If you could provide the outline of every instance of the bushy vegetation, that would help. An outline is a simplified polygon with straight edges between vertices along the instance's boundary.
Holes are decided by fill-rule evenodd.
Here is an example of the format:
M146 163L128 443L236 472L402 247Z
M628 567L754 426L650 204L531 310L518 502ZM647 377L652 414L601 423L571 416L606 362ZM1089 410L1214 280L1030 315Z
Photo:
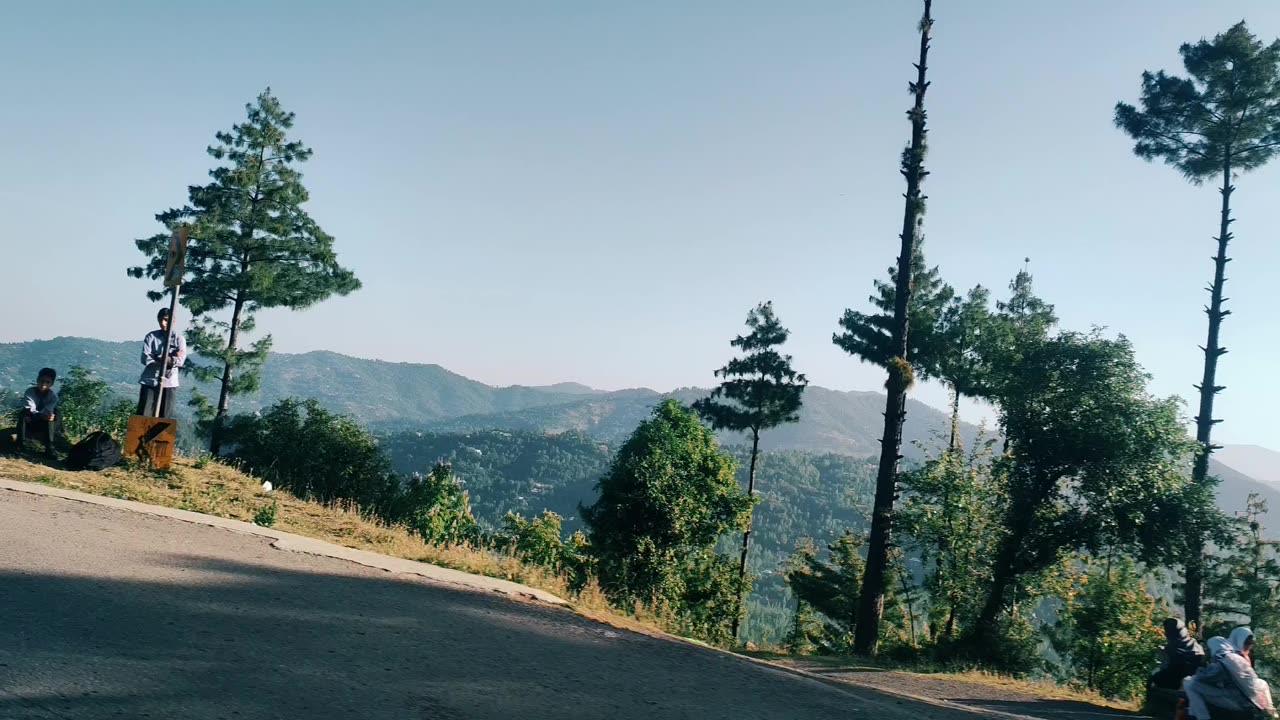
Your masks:
M60 410L68 440L75 442L92 432L99 431L109 434L118 442L123 443L127 429L129 418L136 410L135 404L118 396L106 382L81 366L73 366L66 377L60 380L59 394Z
M661 614L675 616L700 636L722 641L729 638L742 586L732 560L714 550L719 539L728 532L745 530L752 502L736 481L734 460L720 449L711 430L677 400L667 400L656 408L651 419L643 422L619 451L606 475L599 482L599 500L582 511L601 586L607 595L622 606L638 605L655 606Z
M1133 561L1123 557L1117 560L1085 557L1074 567L1062 598L1063 605L1058 622L1049 628L1047 633L1053 647L1063 658L1067 677L1089 689L1110 697L1135 697L1142 691L1155 656L1154 650L1163 644L1164 638L1157 615L1166 617L1168 608L1158 608Z

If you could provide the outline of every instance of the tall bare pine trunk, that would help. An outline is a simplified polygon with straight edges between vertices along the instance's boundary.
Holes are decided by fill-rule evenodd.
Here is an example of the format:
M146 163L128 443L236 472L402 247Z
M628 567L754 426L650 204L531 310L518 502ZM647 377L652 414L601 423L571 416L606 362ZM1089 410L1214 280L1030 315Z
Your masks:
M1225 387L1216 385L1217 360L1228 351L1220 345L1220 331L1222 320L1231 312L1223 309L1226 264L1231 260L1227 256L1227 248L1231 237L1230 226L1232 222L1229 197L1233 194L1231 152L1225 154L1221 192L1220 228L1217 253L1214 258L1215 268L1214 280L1210 287L1211 301L1206 310L1209 320L1207 340L1203 349L1205 356L1203 379L1197 387L1200 394L1199 410L1196 417L1197 441L1202 447L1193 467L1193 483L1203 483L1207 480L1210 455L1219 447L1213 444L1211 438L1213 426L1221 421L1213 418L1214 397ZM1201 624L1203 584L1203 540L1199 539L1190 550L1186 563L1186 573L1184 593L1184 610L1187 623Z
M883 611L889 549L891 542L894 507L897 496L897 478L905 412L906 395L913 378L908 351L909 310L912 288L914 249L917 243L924 207L921 185L928 173L923 168L926 146L926 117L924 102L927 89L927 59L932 31L931 0L924 0L924 11L920 26L920 47L916 81L909 85L915 102L908 115L912 125L911 145L903 152L901 172L906 180L905 204L900 254L897 269L892 345L895 355L889 362L884 427L866 564L861 588L854 643L855 653L874 656L877 648Z

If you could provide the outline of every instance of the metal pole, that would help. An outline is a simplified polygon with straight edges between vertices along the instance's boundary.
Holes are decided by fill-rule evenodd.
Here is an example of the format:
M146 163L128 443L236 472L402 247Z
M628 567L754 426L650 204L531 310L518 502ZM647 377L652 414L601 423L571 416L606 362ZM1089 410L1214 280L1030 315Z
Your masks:
M174 332L180 285L175 285L172 289L171 303L169 310L169 319L165 339L165 343L158 375L158 384L153 417L160 418L162 403L165 390L164 386L170 353L172 338Z
M176 325L176 313L185 261L185 251L190 227L184 224L176 228L171 239L169 265L166 269L165 285L171 285L172 293L166 335L157 382L157 389L153 417L159 418L163 404L172 340ZM172 275L176 271L176 276Z

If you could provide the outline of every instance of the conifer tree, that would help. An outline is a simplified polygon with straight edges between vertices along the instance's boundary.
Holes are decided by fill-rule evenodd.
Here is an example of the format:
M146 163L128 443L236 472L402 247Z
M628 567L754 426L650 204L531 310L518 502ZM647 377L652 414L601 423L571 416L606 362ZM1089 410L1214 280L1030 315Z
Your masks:
M859 654L874 655L877 648L883 611L895 501L897 497L897 475L901 449L907 392L913 382L914 372L910 355L910 315L916 252L919 244L925 201L921 188L927 173L924 169L927 144L925 97L929 84L927 80L927 61L933 25L931 0L924 0L924 10L919 26L919 58L915 65L918 77L908 85L915 102L907 114L912 126L911 142L902 154L900 171L906 180L905 204L894 288L893 322L889 325L890 341L884 363L888 370L886 406L865 573L862 583L855 649ZM872 362L881 362L878 356L865 358ZM833 340L843 347L841 334ZM861 355L852 344L849 352Z
M817 648L817 644L823 638L823 626L814 608L797 594L795 608L791 623L784 641L784 648L793 655L801 655L808 654ZM812 573L811 564L817 557L818 551L811 537L805 537L797 543L793 552L784 563L782 568L784 577L789 584L792 574Z
M1236 176L1263 166L1280 152L1280 39L1264 46L1242 22L1209 40L1183 44L1179 49L1187 78L1161 72L1143 72L1140 107L1121 102L1116 105L1114 123L1135 140L1134 153L1145 160L1163 160L1196 186L1219 177L1221 201L1213 278L1209 286L1208 327L1202 380L1197 387L1200 395L1195 437L1201 448L1193 464L1192 479L1199 484L1207 481L1210 455L1217 447L1212 440L1214 398L1225 386L1217 384L1217 360L1227 352L1220 339L1222 321L1231 311L1223 309L1228 245L1233 238L1231 201ZM1185 612L1187 622L1199 624L1201 617L1203 538L1186 557Z
M861 583L865 568L860 552L863 542L862 538L847 530L828 547L829 559L821 560L812 544L799 546L786 575L786 580L792 591L802 604L821 614L823 631L820 638L813 638L822 649L829 652L847 652L852 649L857 622Z
M1235 520L1233 530L1228 537L1231 541L1221 548L1219 556L1210 558L1205 576L1204 601L1205 636L1226 634L1240 623L1250 625L1259 634L1254 658L1273 667L1280 658L1280 549L1280 542L1265 537L1262 523L1267 511L1266 501L1257 493L1249 493L1246 508Z
M915 373L923 378L940 377L944 356L949 352L948 339L942 335L944 319L949 307L955 300L955 291L941 279L939 267L927 267L922 249L922 242L918 242L913 252L910 308L909 357ZM895 356L893 349L893 329L898 265L896 261L888 270L887 280L874 280L875 293L867 299L874 309L870 314L848 308L839 321L842 331L833 336L833 343L864 362L889 369Z
M311 149L287 136L295 115L285 111L268 89L246 108L247 120L218 135L207 153L222 163L210 171L211 184L190 187L188 205L158 214L155 218L169 230L183 223L192 224L181 301L198 321L187 332L191 355L214 361L211 365L188 363L199 380L219 382L219 397L214 405L197 393L192 400L210 434L210 451L219 454L232 396L256 391L271 342L269 334L246 347L244 335L255 330L255 315L259 310L282 307L299 310L336 295L345 295L358 289L361 284L351 271L338 265L333 238L323 231L302 207L309 197L297 165L311 158ZM137 248L148 258L145 265L128 270L136 278L162 279L167 264L169 231L136 241ZM157 301L163 293L151 290L148 296Z
M939 338L936 365L936 376L950 387L952 406L949 448L959 450L961 446L959 434L959 405L962 397L983 397L990 393L986 388L987 374L982 347L991 331L990 295L986 288L979 285L971 289L964 297L951 296L941 314L936 334Z
M771 302L764 302L749 312L746 323L750 332L731 341L731 345L745 354L733 359L724 367L716 371L716 376L725 379L709 396L694 403L693 408L717 430L746 431L751 439L747 494L754 499L761 431L798 421L803 392L808 382L803 374L798 374L791 368L792 356L779 354L777 348L785 342L789 334L775 315ZM751 534L751 520L743 533L737 583L744 588ZM734 615L730 631L734 639L738 638L742 610L741 597Z

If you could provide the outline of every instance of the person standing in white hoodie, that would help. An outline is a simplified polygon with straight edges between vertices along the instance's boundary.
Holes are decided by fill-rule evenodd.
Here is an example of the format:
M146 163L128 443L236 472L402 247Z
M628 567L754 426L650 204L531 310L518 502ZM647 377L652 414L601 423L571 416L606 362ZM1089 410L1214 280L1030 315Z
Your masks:
M144 369L139 380L140 390L136 415L153 416L159 394L160 417L172 418L174 400L179 384L178 369L185 364L186 346L182 333L177 332L169 333L170 311L164 307L157 315L158 328L147 334L143 341L141 359ZM169 342L169 362L162 372L160 367L163 360L166 338Z

